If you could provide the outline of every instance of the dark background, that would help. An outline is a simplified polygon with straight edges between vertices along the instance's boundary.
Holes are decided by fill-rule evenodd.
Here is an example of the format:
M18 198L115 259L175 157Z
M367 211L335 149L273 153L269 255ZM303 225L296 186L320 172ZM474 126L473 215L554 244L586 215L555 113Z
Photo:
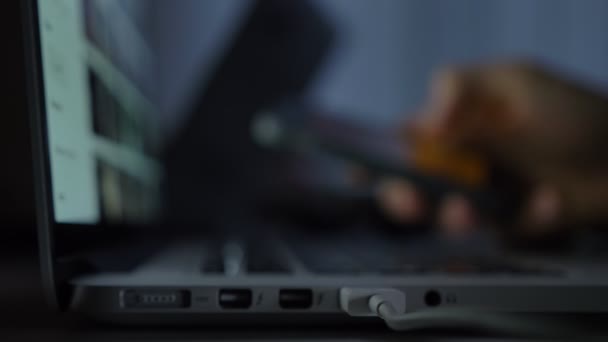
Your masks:
M25 69L21 27L20 2L16 0L11 0L0 3L0 35L2 76L0 80L2 97L0 113L0 245L0 327L0 339L4 339L4 334L8 332L19 332L31 330L34 322L44 322L49 312L43 298L38 266L35 228L34 202L28 113L27 108ZM47 326L55 325L51 320L46 319Z
M25 71L21 23L20 2L15 0L3 1L0 7L0 22L1 66L3 70L1 79L2 99L0 134L0 240L3 246L2 251L9 249L15 249L20 250L24 253L33 253L33 241L35 236L33 228L35 219L34 214L34 209L29 127L25 79Z

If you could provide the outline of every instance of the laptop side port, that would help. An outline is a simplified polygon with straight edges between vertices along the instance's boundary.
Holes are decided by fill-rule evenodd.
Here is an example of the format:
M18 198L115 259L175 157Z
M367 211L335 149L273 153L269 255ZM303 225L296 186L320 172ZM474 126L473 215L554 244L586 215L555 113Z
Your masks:
M153 308L157 309L170 308L185 308L190 307L190 292L183 290L162 290L150 289L148 290L125 290L121 292L121 306L124 308L135 308L140 309Z
M310 289L281 289L279 292L279 304L281 308L286 309L307 309L311 307L313 303L313 291Z
M221 308L226 309L245 309L249 308L252 304L252 291L248 289L221 289L219 292L218 301Z

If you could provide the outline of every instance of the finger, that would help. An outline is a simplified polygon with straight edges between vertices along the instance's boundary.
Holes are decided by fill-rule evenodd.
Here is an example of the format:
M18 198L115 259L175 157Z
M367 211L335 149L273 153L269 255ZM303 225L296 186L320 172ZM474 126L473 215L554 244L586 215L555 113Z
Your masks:
M531 193L523 210L523 221L520 228L526 236L542 236L557 230L561 219L563 216L563 200L559 192L556 188L549 185L539 185Z
M454 148L491 153L514 133L517 126L517 116L511 105L513 95L512 86L510 80L500 68L484 67L479 67L472 69L447 69L436 74L431 83L429 100L424 108L416 126L418 131L417 136L441 141Z
M529 204L530 211L529 212L531 222L538 226L548 226L556 224L560 217L561 203L561 198L556 188L546 185L537 188L532 194Z
M411 184L402 180L385 180L380 183L377 192L378 202L381 208L390 218L398 223L411 223L421 221L424 217L426 213L426 204L422 197Z
M608 203L608 178L605 177L606 173L605 168L601 167L593 171L575 172L561 178L556 178L552 184L559 184L560 193L561 215L564 219L570 223L585 221L592 222L606 222L608 219L608 213L606 210L606 203Z
M478 216L472 205L467 199L460 195L455 194L446 196L442 201L437 210L437 223L442 234L448 237L460 237L468 235L475 230L479 222Z
M415 129L421 134L428 138L433 139L443 136L445 130L455 113L458 106L462 101L464 89L467 85L464 76L459 72L455 70L445 70L435 74L431 80L429 90L429 97L420 117Z

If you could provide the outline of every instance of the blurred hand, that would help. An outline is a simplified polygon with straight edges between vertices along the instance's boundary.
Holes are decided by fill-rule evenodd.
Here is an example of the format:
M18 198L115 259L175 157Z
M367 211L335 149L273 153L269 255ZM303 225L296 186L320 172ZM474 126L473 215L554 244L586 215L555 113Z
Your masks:
M524 189L527 196L521 212L514 220L517 228L531 235L543 235L565 226L571 226L584 222L608 221L608 141L608 100L597 93L550 73L535 65L520 63L511 63L449 69L436 74L431 83L429 100L415 120L407 124L406 139L435 139L456 152L476 153L495 168L499 168L522 184L528 184L529 188ZM429 211L429 203L425 202L424 195L407 182L388 179L380 188L378 197L382 208L396 221L406 223L418 220ZM446 196L437 209L438 226L449 235L466 233L478 224L479 216L467 200L457 195Z

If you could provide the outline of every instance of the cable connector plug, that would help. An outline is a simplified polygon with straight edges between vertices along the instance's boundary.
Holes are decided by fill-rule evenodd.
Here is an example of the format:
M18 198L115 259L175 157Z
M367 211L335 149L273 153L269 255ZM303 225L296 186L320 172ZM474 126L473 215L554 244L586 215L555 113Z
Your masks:
M406 297L405 293L396 289L386 288L342 288L340 291L340 303L342 310L352 316L363 317L369 317L378 316L378 312L372 310L369 303L371 298L374 296L379 296L385 301L390 303L396 314L404 314L406 309Z

